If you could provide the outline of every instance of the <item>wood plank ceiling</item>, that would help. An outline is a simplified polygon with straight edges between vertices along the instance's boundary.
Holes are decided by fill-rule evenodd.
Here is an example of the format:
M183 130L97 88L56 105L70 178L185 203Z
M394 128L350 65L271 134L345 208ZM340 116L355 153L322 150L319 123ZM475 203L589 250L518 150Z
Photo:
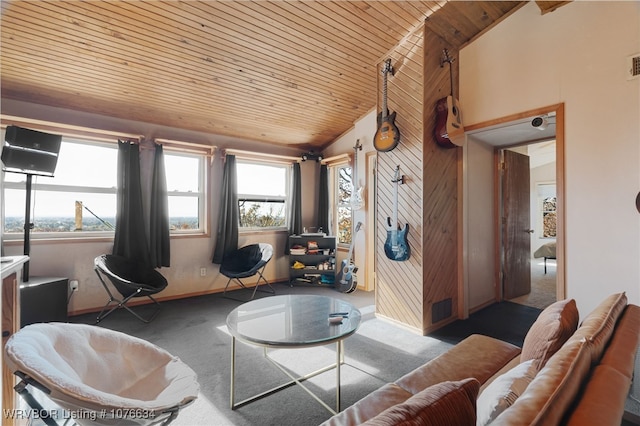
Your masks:
M352 127L354 121L375 107L378 91L377 64L428 18L432 29L449 42L460 46L505 17L524 2L518 1L256 1L70 1L2 1L0 58L2 97L154 124L281 145L296 145L303 149L320 149Z

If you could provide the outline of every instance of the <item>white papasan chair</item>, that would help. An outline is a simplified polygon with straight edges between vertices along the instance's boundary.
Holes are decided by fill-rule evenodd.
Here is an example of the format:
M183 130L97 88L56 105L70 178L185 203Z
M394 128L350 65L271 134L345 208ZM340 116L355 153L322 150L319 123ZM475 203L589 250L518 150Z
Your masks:
M178 358L159 347L141 339L119 332L92 325L61 323L40 323L26 326L10 337L5 347L5 361L10 370L22 379L15 389L35 410L38 403L29 392L30 385L40 389L54 402L62 408L66 418L72 418L78 425L142 425L167 424L174 420L180 409L193 402L198 396L199 386L195 372ZM52 419L42 419L48 425L58 424Z

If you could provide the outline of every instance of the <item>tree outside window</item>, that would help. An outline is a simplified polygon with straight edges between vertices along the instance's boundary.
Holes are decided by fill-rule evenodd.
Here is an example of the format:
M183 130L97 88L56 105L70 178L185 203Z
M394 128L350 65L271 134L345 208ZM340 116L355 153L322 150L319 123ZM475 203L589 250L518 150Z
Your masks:
M237 161L237 176L238 182L237 186L240 215L240 228L279 228L286 227L287 223L286 205L289 171L291 166L275 164L262 164L257 162L243 161Z
M352 213L351 200L353 187L352 182L352 167L348 166L339 166L337 169L336 193L337 197L336 203L337 211L337 235L339 244L350 244L352 237Z
M542 231L541 238L556 238L557 208L556 184L538 184L538 197L539 199L541 227Z

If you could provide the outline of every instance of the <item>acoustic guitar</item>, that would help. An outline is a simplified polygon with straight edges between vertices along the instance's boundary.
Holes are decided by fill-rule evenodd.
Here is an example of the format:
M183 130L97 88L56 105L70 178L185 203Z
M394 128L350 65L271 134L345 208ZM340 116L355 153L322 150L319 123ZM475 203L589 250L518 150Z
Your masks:
M387 59L381 72L383 76L382 108L377 117L377 130L374 136L374 146L377 151L387 152L392 150L398 145L400 138L400 132L395 124L396 112L390 114L387 105L387 77L388 73L393 73L393 69L391 65L391 59Z
M405 183L405 177L400 175L400 166L398 165L395 171L394 177L392 181L395 185L394 194L394 201L393 220L387 216L388 229L387 230L387 237L384 246L385 253L388 258L395 261L406 261L410 256L410 247L408 243L408 235L409 225L405 224L403 229L397 224L398 220L398 186Z
M348 255L341 263L340 271L339 269L337 280L339 284L339 290L344 293L350 293L356 290L357 285L357 281L354 277L354 275L357 271L357 267L353 261L353 252L355 241L355 237L362 225L362 222L358 222L351 237L351 242Z
M462 123L461 112L458 100L454 97L453 84L452 63L455 59L451 58L447 49L445 48L441 59L440 66L443 67L445 63L449 64L451 91L451 95L437 101L436 106L436 112L437 116L435 130L434 132L436 141L439 145L445 148L454 148L458 146L462 146L464 142L464 129Z

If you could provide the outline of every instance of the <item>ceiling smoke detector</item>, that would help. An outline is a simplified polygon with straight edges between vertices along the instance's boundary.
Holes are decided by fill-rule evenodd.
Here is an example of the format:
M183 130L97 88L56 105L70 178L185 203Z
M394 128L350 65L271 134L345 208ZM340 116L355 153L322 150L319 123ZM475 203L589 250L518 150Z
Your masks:
M546 116L539 116L541 117L536 117L531 121L531 125L539 130L545 130L548 126L548 120Z

